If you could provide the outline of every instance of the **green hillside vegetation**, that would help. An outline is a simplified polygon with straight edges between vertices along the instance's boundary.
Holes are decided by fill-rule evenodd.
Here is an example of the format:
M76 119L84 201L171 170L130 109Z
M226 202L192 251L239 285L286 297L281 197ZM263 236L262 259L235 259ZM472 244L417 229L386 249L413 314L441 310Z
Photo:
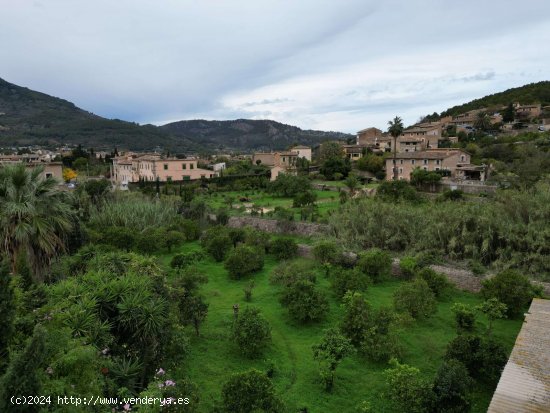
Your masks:
M267 120L208 121L198 120L176 122L160 127L152 125L141 125L116 119L106 119L81 109L68 101L12 84L0 79L0 146L24 146L28 145L57 146L61 144L81 144L86 147L98 149L111 149L115 146L138 151L151 150L158 146L172 152L207 152L221 149L226 150L282 150L293 144L315 145L325 140L336 139L345 139L352 136L342 133L305 130L273 121Z
M273 370L273 381L276 391L283 399L289 412L307 408L309 412L316 413L336 411L352 412L363 402L368 402L374 411L392 411L388 397L383 396L388 390L384 373L388 367L386 363L371 361L359 354L355 354L342 362L337 371L334 387L331 392L325 392L319 377L318 364L312 357L312 346L320 341L324 330L338 324L344 316L344 310L339 299L332 292L330 279L326 278L320 268L315 271L319 288L329 299L330 308L328 317L321 322L302 325L292 320L278 301L281 288L270 283L270 275L278 265L270 255L263 270L239 281L231 280L223 266L212 259L204 259L197 266L209 276L209 281L200 289L209 304L208 318L201 330L201 336L192 338L187 366L189 377L200 389L201 405L199 411L208 412L219 403L221 388L232 372L243 372L253 367L265 373ZM482 299L474 294L456 291L439 303L436 315L425 320L413 322L409 325L399 328L399 341L403 347L403 362L419 368L424 378L431 380L436 373L445 352L447 344L456 334L451 307L454 302L460 302L472 307L481 303ZM270 324L272 341L261 357L249 359L242 356L230 337L233 314L232 305L239 302L242 310L248 307L259 308ZM364 296L375 310L392 305L392 296L404 281L389 280L369 287ZM510 352L522 322L518 320L498 320L495 327L498 338ZM472 412L485 412L492 396L492 386L484 384L475 390ZM252 278L254 282L251 302L244 302L242 293ZM201 250L197 244L186 244L178 251L185 253ZM476 328L483 330L488 321L480 317ZM170 262L171 254L162 258L165 264ZM296 261L307 265L309 260L300 259Z
M250 413L262 406L273 412L352 412L362 403L363 411L432 411L430 406L439 400L462 411L485 412L522 321L521 314L540 290L528 281L536 269L526 269L506 254L515 249L543 268L547 234L540 231L548 216L548 184L540 181L534 193L511 191L508 199L488 204L424 201L413 195L401 200L399 191L388 190L371 200L346 199L328 218L335 238L313 237L312 257L298 257L297 238L245 228L229 228L207 207L206 200L221 189L216 185L195 183L176 192L153 194L101 191L85 184L72 192L61 190L52 178L41 179L39 169L29 170L22 165L0 168L0 296L0 411L28 412L11 404L11 394L79 397L189 397L189 405L174 407L173 412ZM501 254L515 269L501 271L483 285L480 295L455 290L444 277L426 266L445 253L452 258L493 259ZM298 176L268 184L269 202L288 201L288 195L299 196L307 178ZM400 274L393 275L391 254L412 254L420 246L423 253L402 258ZM149 412L161 409L129 402L125 411ZM446 388L447 370L453 375L451 382L473 385ZM110 403L99 410L121 409L121 403ZM410 241L427 236L431 242L424 245ZM405 182L398 181L398 188L416 191ZM98 411L94 406L79 407L77 411ZM355 262L344 249L360 254ZM51 411L66 411L63 406L51 406ZM411 379L400 381L402 371ZM422 395L409 401L407 394Z
M491 108L498 109L511 103L518 102L522 104L530 104L539 103L543 106L550 105L550 81L542 81L540 82L528 84L520 87L508 89L508 90L483 97L461 105L454 106L442 112L440 116L455 116L473 110L487 108Z
M294 144L300 144L314 146L325 140L331 140L338 139L343 140L354 137L352 135L336 132L327 132L308 130L303 130L297 127L269 120L258 120L236 119L238 120L222 121L190 120L171 123L159 127L175 136L196 140L206 145L232 148L253 149L269 151L285 149Z

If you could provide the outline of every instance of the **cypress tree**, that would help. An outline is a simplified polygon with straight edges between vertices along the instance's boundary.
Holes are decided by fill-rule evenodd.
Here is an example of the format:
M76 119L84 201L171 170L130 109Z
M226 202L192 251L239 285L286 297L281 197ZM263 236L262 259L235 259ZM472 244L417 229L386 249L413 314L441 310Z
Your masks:
M31 413L39 411L40 405L12 404L10 400L11 396L26 396L39 395L41 389L40 378L37 370L42 363L44 358L45 352L46 330L42 325L36 325L33 335L27 344L24 350L13 358L5 374L0 381L0 412L23 413Z
M13 323L15 316L15 308L13 287L11 285L11 277L5 261L0 261L0 373L2 373L6 366L8 358L8 345L13 332Z

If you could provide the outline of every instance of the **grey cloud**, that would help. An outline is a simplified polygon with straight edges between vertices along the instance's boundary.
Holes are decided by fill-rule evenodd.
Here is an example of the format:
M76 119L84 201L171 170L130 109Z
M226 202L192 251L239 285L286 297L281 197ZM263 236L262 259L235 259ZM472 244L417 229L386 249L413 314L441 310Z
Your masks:
M493 4L471 0L455 3L426 0L376 2L372 0L305 0L298 2L290 0L235 0L228 2L205 0L198 2L128 0L81 2L66 0L0 0L3 18L0 28L0 78L67 99L99 115L144 123L171 119L279 116L281 121L308 127L325 113L340 113L359 123L369 114L376 113L385 118L386 114L428 109L443 110L447 105L544 78L540 69L550 66L550 59L529 45L535 37L540 45L550 39L546 27L550 19L550 3L546 0L531 0L518 8L513 0L502 0L496 8ZM284 92L244 99L232 108L220 103L228 96L241 95L267 86L276 87L299 78L327 75L344 68L363 64L378 68L381 73L401 69L403 78L387 80L383 77L347 85L340 90L317 98L316 90L304 91L316 97L305 101ZM277 110L288 105L298 105L296 110ZM494 48L478 46L484 42L494 42ZM492 64L478 63L486 54ZM501 62L502 55L510 58L517 55L517 59ZM456 63L452 68L441 64L450 60ZM349 131L358 128L350 119Z

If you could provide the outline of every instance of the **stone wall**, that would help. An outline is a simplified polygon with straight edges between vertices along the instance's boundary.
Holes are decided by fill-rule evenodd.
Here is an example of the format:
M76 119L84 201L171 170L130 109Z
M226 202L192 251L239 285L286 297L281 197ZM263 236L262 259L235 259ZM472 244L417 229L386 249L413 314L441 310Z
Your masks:
M467 183L455 182L446 182L440 184L440 192L449 189L460 190L465 193L470 194L484 194L482 193L490 194L495 193L498 187L491 185L487 185L480 183L479 184L474 182Z
M473 274L471 271L453 267L441 265L431 265L430 268L437 272L442 274L459 289L476 293L480 291L483 280L491 277L493 275L489 275L485 277L479 277ZM311 258L313 257L312 251L313 247L308 245L299 244L298 255L302 257ZM401 271L398 258L394 258L392 265L392 274L396 277L401 277ZM542 286L545 295L550 296L550 283L546 283L535 281L531 281L534 283ZM356 260L357 255L353 253L346 253L347 259Z
M313 223L294 221L281 221L273 219L267 219L255 217L248 217L241 216L237 217L230 217L227 226L234 228L240 228L249 226L265 232L281 234L283 233L293 235L307 236L322 235L328 233L328 228L326 225Z

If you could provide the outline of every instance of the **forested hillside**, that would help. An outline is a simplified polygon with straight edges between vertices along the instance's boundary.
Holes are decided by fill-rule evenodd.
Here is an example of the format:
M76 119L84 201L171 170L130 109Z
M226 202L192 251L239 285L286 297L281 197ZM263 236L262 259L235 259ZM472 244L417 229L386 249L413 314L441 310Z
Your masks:
M450 115L454 116L471 110L494 107L497 108L516 102L523 104L541 103L543 106L550 105L550 81L540 81L542 82L533 83L522 86L476 99L464 104L452 107L441 113L441 117Z

